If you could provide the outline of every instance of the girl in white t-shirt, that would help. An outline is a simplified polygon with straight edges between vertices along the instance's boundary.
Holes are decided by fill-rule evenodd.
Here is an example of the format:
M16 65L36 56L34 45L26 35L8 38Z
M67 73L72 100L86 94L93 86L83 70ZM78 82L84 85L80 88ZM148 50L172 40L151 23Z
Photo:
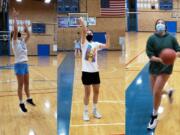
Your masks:
M23 86L24 88L25 93L27 97L27 98L26 102L30 104L31 105L35 106L35 105L31 97L30 98L29 85L29 74L28 63L27 49L26 44L30 36L30 34L26 25L24 23L24 32L25 32L27 36L24 38L23 38L21 33L19 32L18 31L17 20L17 16L18 14L15 9L13 9L14 25L14 31L11 32L12 47L14 54L15 59L14 68L18 83L18 95L20 103L19 105L21 109L23 112L27 112L27 110L23 101Z
M110 44L110 39L108 34L106 37L106 44L104 44L97 42L93 42L93 31L86 28L84 21L81 17L80 20L80 25L82 26L81 41L82 59L82 82L84 86L85 91L84 98L84 105L83 120L88 121L89 121L88 107L90 94L91 88L92 85L93 89L93 113L94 117L99 119L102 117L100 113L98 112L97 107L98 99L99 95L100 81L99 70L97 60L98 50L105 48L108 48Z

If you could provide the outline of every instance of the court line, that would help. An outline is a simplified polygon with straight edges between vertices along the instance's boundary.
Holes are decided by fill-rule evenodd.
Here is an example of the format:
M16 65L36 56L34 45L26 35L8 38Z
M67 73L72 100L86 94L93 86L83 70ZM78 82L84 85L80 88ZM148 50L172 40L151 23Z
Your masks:
M36 70L38 69L30 69L32 70L37 74L43 78L45 79L43 80L48 80L48 78L44 75L38 71Z
M58 135L62 135L61 134L65 135L69 135L70 120L71 114L72 96L73 90L74 76L75 62L74 53L70 52L71 53L68 53L61 64L58 68L58 86L57 103L57 131Z
M57 87L51 87L53 88L49 88L35 89L30 89L31 92L38 91L42 91L47 90L56 89L57 91ZM5 90L1 91L0 90L0 94L6 92L10 93L17 92L17 90L12 90L14 91L10 90L4 91Z
M50 92L41 92L31 93L31 95L42 94L52 94L57 93L57 91L54 91ZM2 97L3 98L4 97L8 97L17 96L17 94L11 94L13 95L8 94L6 95L0 95L0 99ZM25 95L24 93L23 95Z
M145 51L146 50L143 50L138 54L125 64L125 68L126 67L131 63Z
M112 100L101 100L97 102L100 103L106 103L119 104L125 104L125 101L121 100L120 101ZM83 101L73 101L72 103L76 104L83 103ZM90 103L91 103L91 102L90 101Z
M72 127L87 127L100 126L123 126L126 124L124 123L101 123L103 124L100 123L98 124L73 124L69 126Z
M58 81L56 80L33 80L31 81L30 79L30 82L49 82L47 81L52 82ZM12 80L12 81L7 80L5 81L0 81L1 84L6 83L16 83L17 81L16 80Z
M42 81L46 82L44 81L48 82L47 81L51 82L58 81L56 80L46 80L40 79L38 80L30 80L30 82L44 82ZM3 83L16 83L18 81L16 80L3 80L5 81L0 81L1 85Z
M136 69L138 70L134 69L126 69L126 71L141 71L141 69ZM173 72L178 72L176 73L180 72L180 70L173 70Z

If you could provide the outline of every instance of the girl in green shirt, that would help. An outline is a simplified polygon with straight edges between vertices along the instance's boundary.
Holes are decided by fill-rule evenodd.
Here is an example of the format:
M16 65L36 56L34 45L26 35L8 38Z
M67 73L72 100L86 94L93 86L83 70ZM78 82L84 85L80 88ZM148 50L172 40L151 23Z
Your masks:
M153 111L150 122L149 123L147 128L151 130L155 128L157 126L157 122L158 112L157 112L161 102L161 98L163 91L162 91L164 86L169 78L173 70L173 65L166 65L164 64L162 59L159 56L162 50L166 48L169 48L174 50L177 52L177 56L180 57L180 47L175 37L174 37L168 33L167 34L166 28L165 21L161 19L158 19L155 24L155 28L156 32L152 35L149 38L147 42L146 51L148 58L149 56L150 62L149 70L150 76L151 84L153 92L154 102L153 107ZM171 92L170 95L172 94Z

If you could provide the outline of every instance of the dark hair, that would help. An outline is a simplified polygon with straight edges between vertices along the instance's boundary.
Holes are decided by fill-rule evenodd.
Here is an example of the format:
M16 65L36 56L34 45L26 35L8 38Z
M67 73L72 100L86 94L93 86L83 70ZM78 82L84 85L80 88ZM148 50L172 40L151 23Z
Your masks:
M93 30L88 28L88 31L91 31L93 33L95 32Z
M81 32L77 32L78 36L80 33Z
M165 26L165 31L167 31L167 26L165 22L166 21L162 19L158 19L157 19L155 23L155 29L156 31L156 26L160 20L162 20L164 22Z
M21 31L20 33L19 31L17 37L21 37L22 33L21 35Z
M10 39L12 40L14 35L14 31L11 31ZM17 35L17 37L21 37L22 34L20 33L22 32L18 32Z

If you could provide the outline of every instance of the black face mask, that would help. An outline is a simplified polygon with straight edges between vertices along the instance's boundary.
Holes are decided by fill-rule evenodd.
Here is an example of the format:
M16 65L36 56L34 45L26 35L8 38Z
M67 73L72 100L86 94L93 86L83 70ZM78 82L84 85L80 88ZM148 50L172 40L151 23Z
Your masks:
M18 32L18 38L21 38L21 34L22 33Z
M92 41L93 37L92 35L87 35L86 38L89 42Z

